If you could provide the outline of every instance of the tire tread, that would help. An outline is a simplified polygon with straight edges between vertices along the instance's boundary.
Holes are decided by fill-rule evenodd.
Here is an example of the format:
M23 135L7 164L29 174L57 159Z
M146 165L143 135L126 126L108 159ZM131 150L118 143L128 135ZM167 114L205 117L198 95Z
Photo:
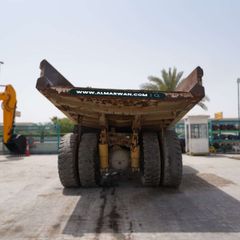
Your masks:
M161 160L159 142L157 133L153 132L143 132L142 137L142 143L143 163L143 171L142 182L144 186L151 187L155 187L159 186L161 173Z
M79 187L80 185L79 177L78 173L77 154L77 135L72 133L69 133L62 137L60 144L59 150L58 161L58 172L60 181L64 187L68 188L75 187Z

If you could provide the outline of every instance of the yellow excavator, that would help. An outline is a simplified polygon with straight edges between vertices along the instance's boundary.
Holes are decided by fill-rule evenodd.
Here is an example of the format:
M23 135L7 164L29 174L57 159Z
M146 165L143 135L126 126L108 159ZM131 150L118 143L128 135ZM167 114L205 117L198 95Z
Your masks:
M17 105L16 92L12 85L8 84L10 85L5 85L5 90L2 92L0 92L0 100L2 101L3 119L3 142L10 152L14 154L24 154L26 150L26 137L22 135L20 135L14 134L15 121L15 117L16 109Z

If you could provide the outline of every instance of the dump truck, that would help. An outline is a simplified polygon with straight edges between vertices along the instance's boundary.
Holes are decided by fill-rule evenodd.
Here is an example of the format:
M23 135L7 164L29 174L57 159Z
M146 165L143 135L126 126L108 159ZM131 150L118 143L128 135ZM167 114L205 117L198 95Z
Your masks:
M150 187L156 187L160 186L178 188L181 182L182 176L182 162L181 147L177 136L174 130L174 125L205 96L204 88L202 82L203 71L199 66L185 79L179 84L176 90L171 92L140 90L116 89L103 89L87 87L75 87L48 62L44 59L40 64L41 73L36 85L37 89L71 120L75 123L74 131L66 135L61 139L58 158L58 170L61 183L65 188L80 187L91 187L100 186L103 178L112 174L139 174L143 186Z

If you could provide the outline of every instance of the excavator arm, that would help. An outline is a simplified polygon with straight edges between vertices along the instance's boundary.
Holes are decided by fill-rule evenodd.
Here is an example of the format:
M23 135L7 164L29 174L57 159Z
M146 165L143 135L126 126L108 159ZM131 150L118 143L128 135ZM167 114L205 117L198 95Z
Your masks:
M6 85L5 90L4 92L0 92L0 100L2 100L3 118L3 140L5 144L9 141L13 133L14 120L15 116L16 104L17 102L16 97L16 93L14 89L11 85Z
M14 133L14 129L15 115L17 102L15 89L14 89L12 85L7 85L5 86L5 90L4 92L0 92L0 100L2 100L3 120L3 141L4 143L11 153L20 154L21 154L25 153L26 147L26 140L25 136L21 135L15 135Z

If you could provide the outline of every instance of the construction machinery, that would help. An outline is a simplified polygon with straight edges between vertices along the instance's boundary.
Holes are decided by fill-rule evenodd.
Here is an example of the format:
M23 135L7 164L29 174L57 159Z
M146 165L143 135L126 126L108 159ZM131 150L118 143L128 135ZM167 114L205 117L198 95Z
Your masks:
M14 134L15 120L15 116L17 104L16 94L15 90L12 85L5 85L5 90L2 92L0 92L0 100L2 100L3 120L3 142L10 152L10 153L17 154L24 154L26 149L26 137L22 135L20 135Z
M103 177L116 173L125 173L129 174L137 172L141 175L141 181L144 186L157 187L157 186L176 187L180 186L182 175L182 160L180 143L173 128L176 123L205 96L204 89L202 82L203 71L199 66L183 81L179 85L174 92L149 91L143 90L105 89L75 87L44 59L40 64L41 74L37 82L36 88L70 119L76 124L75 131L64 136L61 141L58 159L58 168L60 181L64 187L92 187L101 185Z

